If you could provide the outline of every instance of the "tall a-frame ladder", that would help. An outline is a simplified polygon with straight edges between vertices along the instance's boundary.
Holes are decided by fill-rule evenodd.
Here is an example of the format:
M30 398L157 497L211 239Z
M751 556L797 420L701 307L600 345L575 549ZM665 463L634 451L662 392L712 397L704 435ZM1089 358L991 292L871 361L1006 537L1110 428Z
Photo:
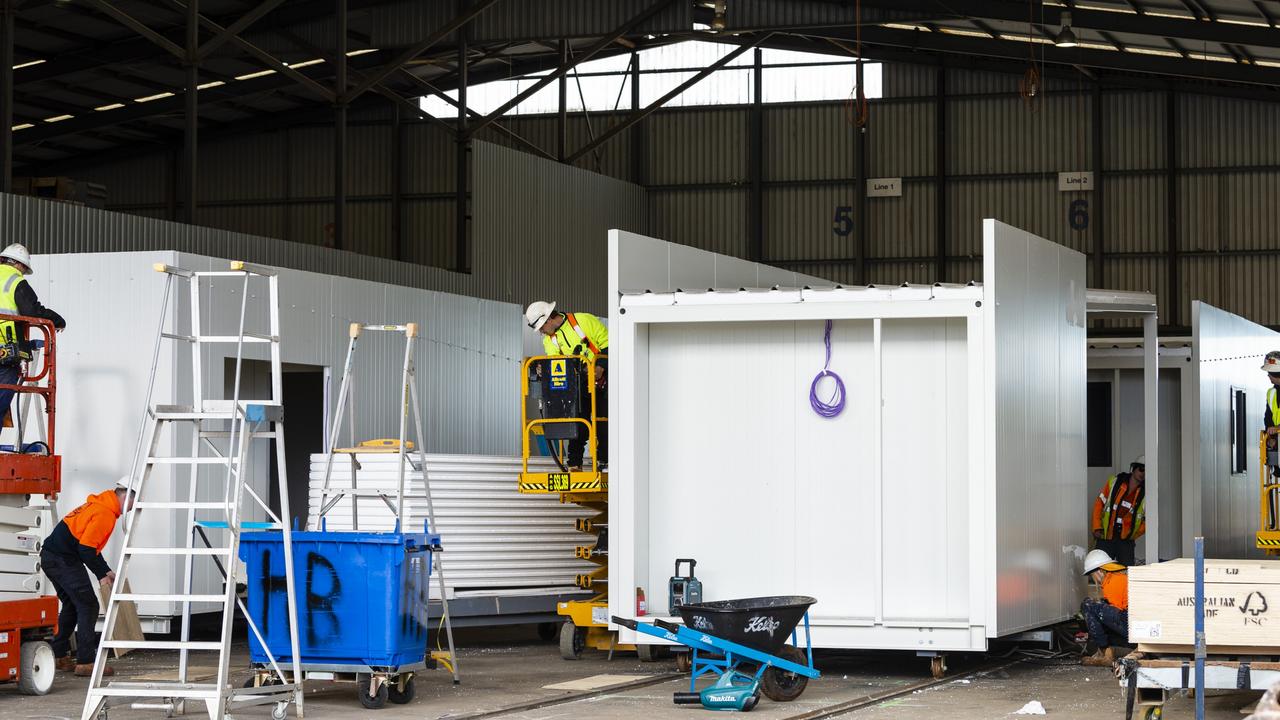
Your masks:
M105 717L110 706L132 702L131 709L160 709L171 715L185 712L187 702L202 706L211 720L228 719L232 711L255 705L272 705L273 718L284 718L292 701L298 718L303 718L303 696L299 663L297 611L282 416L282 386L278 278L274 269L235 261L227 271L190 271L158 263L154 269L167 275L146 400L146 408L129 483L138 500L124 518L124 543L116 565L117 579L107 607L104 629L81 719ZM288 675L266 649L279 684L233 689L228 679L234 611L238 605L253 635L266 648L262 633L236 594L236 581L227 574L234 570L243 530L282 530L292 668ZM180 640L112 641L120 602L176 602L183 608ZM109 650L119 648L176 652L177 677L174 681L103 682L103 670ZM190 347L193 404L187 406L151 404L163 340L185 343ZM256 442L275 440L281 514L277 517L249 482L251 446ZM131 575L148 570L146 561L133 564L141 556L161 556L183 565L181 593L146 591L155 584L143 574L132 580L133 593L119 592ZM267 345L271 377L269 397L249 397L242 390L246 345ZM239 295L238 327L235 334L211 335L211 313L202 312L202 300L229 288ZM203 372L206 359L222 360L223 353L206 351L206 347L234 347L234 380L229 398L210 399ZM186 280L190 301L190 335L164 329L174 282ZM174 527L185 528L184 539L176 546L141 545L147 534L134 535L139 523L156 522L156 516L172 518ZM212 604L221 614L220 638L212 641L191 641L192 605ZM216 676L212 682L191 682L188 674L192 652L216 652ZM160 455L166 437L174 447L182 432L190 433L189 455ZM246 317L252 304L255 319L265 311L269 328L266 334L246 332ZM208 577L206 562L218 569L217 591L197 592L197 578ZM246 495L263 510L271 522L252 522L246 519ZM249 286L251 278L265 279L268 289L266 301Z

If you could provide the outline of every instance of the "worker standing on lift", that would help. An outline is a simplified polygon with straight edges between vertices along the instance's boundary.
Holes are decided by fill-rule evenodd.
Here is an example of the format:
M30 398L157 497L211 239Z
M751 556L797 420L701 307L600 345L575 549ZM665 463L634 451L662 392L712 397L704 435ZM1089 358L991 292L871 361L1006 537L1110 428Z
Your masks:
M1126 566L1134 565L1135 549L1135 540L1145 534L1145 456L1140 456L1130 465L1130 472L1111 476L1095 500L1092 513L1092 532L1096 542L1096 548L1105 551L1118 562Z
M1265 357L1264 364L1261 369L1268 374L1271 385L1266 394L1266 406L1264 410L1264 427L1268 436L1267 445L1268 449L1274 449L1276 444L1275 436L1280 432L1280 398L1276 397L1280 394L1280 351L1270 351Z
M15 243L4 248L0 253L0 315L18 315L50 320L58 331L66 327L65 320L56 312L42 305L25 277L32 274L30 255L24 245ZM0 363L0 384L14 385L19 382L21 374L21 356L18 352L18 344L25 340L25 334L11 321L0 321L0 345L8 349ZM6 417L15 391L10 389L0 389L0 418Z
M607 418L608 412L607 377L607 358L599 356L606 355L609 343L607 327L596 316L585 313L567 313L555 311L556 302L537 301L530 304L526 310L525 317L528 326L543 335L542 342L546 355L561 355L580 356L586 361L595 360L595 378L597 414ZM587 439L585 433L569 442L567 465L572 471L580 471ZM596 459L601 471L607 470L608 444L607 423L600 423L597 432ZM591 421L589 403L583 409L583 418ZM583 387L583 396L587 397L587 388Z

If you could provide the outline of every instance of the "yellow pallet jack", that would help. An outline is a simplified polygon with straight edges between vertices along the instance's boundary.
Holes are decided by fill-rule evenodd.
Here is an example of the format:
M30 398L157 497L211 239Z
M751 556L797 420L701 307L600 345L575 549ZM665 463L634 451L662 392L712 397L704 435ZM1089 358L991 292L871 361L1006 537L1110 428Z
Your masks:
M1260 455L1259 466L1260 517L1259 528L1256 534L1256 547L1269 555L1280 555L1280 453L1274 448L1268 448L1268 434L1264 431L1260 434L1259 451Z
M575 557L595 563L595 569L575 577L576 586L593 592L590 599L558 603L557 613L566 618L559 635L562 658L576 661L587 648L609 652L638 650L635 645L618 643L616 634L608 629L608 471L597 462L597 435L608 419L599 415L595 382L583 382L582 378L594 378L597 358L546 355L527 358L522 365L522 466L519 478L519 492L533 494L558 494L562 503L576 504L591 511L592 516L575 520L575 531L592 536L592 541L575 547ZM570 468L561 460L566 456L559 448L585 428L591 465ZM551 472L530 471L531 439L540 435L547 443L559 469ZM583 385L587 388L586 398L580 396ZM649 646L640 647L642 658ZM579 405L586 405L590 412L583 412Z

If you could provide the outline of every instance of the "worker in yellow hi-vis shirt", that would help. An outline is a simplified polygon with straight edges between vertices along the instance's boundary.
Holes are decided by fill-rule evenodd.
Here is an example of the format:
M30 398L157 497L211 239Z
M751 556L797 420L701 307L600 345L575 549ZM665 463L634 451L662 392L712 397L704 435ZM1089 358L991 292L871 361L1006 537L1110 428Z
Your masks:
M543 335L542 342L546 354L580 356L587 360L595 360L595 376L597 411L598 415L607 417L608 398L607 391L607 364L608 330L598 317L587 313L568 313L556 311L556 302L537 301L527 307L525 317L528 326ZM567 465L574 470L581 470L587 437L583 435L569 442ZM607 469L608 447L607 423L600 423L597 435L597 461L601 470ZM589 414L590 407L583 410Z

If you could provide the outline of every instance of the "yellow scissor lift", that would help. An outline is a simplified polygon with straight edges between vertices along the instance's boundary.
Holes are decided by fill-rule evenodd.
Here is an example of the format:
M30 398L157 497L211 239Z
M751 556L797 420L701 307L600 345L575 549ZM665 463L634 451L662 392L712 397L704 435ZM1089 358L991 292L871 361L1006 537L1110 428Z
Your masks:
M593 562L597 568L575 577L576 586L594 592L589 599L558 603L557 613L567 618L560 631L560 652L566 660L577 660L586 648L612 652L616 650L637 650L636 646L616 643L616 633L608 631L608 552L600 547L601 534L608 531L608 473L600 468L596 452L598 425L608 420L598 415L595 382L586 382L591 421L581 417L529 417L530 380L537 377L539 388L544 384L551 392L560 391L573 392L580 373L586 373L585 377L594 379L596 358L545 355L526 358L522 368L522 466L519 479L519 492L534 494L558 494L561 502L579 505L593 512L591 517L575 520L575 530L594 537L593 542L575 547L575 556ZM564 434L551 426L584 425L588 434L587 446L590 456L590 465L577 470L565 466L556 448L564 439L552 439L551 435ZM528 467L532 435L544 435L562 470L554 472L533 472Z
M1272 475L1272 468L1280 465L1280 457L1275 449L1268 452L1267 442L1268 436L1264 430L1260 436L1259 450L1260 454L1259 470L1260 476L1260 528L1256 534L1256 547L1266 552L1267 555L1280 555L1280 478Z

